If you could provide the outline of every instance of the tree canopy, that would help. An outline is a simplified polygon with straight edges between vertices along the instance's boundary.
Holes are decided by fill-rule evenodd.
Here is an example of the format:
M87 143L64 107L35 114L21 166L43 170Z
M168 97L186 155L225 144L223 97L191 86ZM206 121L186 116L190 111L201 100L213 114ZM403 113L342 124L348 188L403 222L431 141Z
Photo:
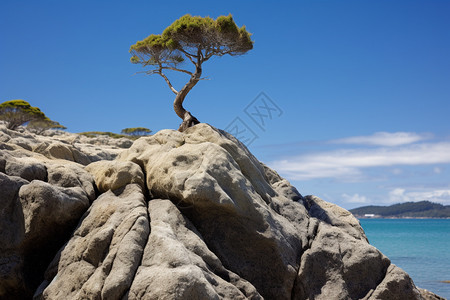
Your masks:
M143 127L136 127L134 128L126 128L121 131L121 134L131 135L134 136L142 136L150 134L152 132L150 129Z
M214 56L220 56L229 55L234 56L244 54L253 48L253 42L250 34L243 25L240 29L235 23L231 15L225 16L220 16L215 20L209 17L192 16L187 14L175 21L160 34L153 34L131 46L130 50L132 63L140 64L145 67L150 69L144 72L149 75L158 74L165 80L171 91L175 94L174 109L176 113L183 121L179 129L181 131L200 122L188 112L184 109L183 102L189 91L201 80L202 64ZM175 71L187 74L191 79L178 91L167 76L165 71ZM189 70L181 66L186 60L194 65L194 70Z
M6 126L8 129L15 130L19 126L26 125L27 129L39 134L46 130L51 129L65 129L67 128L57 122L50 119L37 107L33 107L25 100L18 99L4 102L5 103L0 104L0 120L6 121Z
M56 129L64 130L68 128L64 126L59 123L60 122L53 121L47 117L43 118L45 119L36 119L29 122L26 127L31 131L40 134L47 130Z
M15 130L19 126L34 120L42 120L47 118L43 112L38 108L31 106L27 101L18 99L19 100L11 100L0 104L0 120L5 121L8 129Z

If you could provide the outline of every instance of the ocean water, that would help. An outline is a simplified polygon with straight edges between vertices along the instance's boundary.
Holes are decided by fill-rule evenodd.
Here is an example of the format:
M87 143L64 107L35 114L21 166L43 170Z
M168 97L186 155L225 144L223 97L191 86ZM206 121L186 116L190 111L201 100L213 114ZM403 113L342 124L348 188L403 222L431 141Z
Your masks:
M360 222L369 240L369 242L390 258L391 262L403 269L410 275L417 286L431 291L450 300L450 283L441 283L445 280L450 281L450 219L361 219Z

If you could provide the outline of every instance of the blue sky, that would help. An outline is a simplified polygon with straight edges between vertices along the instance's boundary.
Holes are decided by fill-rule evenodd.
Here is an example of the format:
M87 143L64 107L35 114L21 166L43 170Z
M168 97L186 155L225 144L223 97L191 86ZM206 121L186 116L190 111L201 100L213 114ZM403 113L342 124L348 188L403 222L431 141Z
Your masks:
M238 25L244 25L253 33L254 49L244 56L212 59L204 65L204 75L210 79L200 82L188 96L184 105L200 120L222 129L245 128L250 150L262 161L274 168L293 183L302 194L313 194L347 208L371 204L387 204L408 201L430 200L450 205L450 17L450 2L442 0L414 1L223 1L216 3L209 1L171 1L169 5L162 1L17 1L1 0L0 5L0 101L23 99L40 108L51 118L68 127L70 132L95 131L120 132L122 128L142 126L156 131L166 128L177 128L180 122L172 108L173 95L161 78L136 74L142 67L129 63L129 46L153 33L159 33L173 21L186 13L215 17L231 13Z

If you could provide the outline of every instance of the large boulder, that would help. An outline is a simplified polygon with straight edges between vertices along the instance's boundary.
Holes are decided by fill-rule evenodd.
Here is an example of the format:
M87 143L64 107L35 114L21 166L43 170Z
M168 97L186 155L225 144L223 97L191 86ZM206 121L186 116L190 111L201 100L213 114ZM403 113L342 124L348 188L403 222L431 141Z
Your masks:
M410 289L414 284L410 277L401 269L395 265L391 264L388 269L383 280L377 287L375 290L371 290L364 298L365 300L386 299L419 299L423 298L428 299L439 299L439 297L432 293L428 292L428 294L426 290L414 289Z
M141 265L138 270L126 298L131 299L141 299L145 298L160 299L262 299L254 286L234 273L225 268L218 257L209 249L201 235L193 225L170 200L155 199L150 201L148 207L151 223L151 231L144 252Z
M132 162L110 161L99 161L90 164L84 168L94 177L95 184L101 193L111 190L115 190L123 187L129 184L134 183L138 184L143 190L145 187L145 180L144 175L140 167L136 164Z
M23 213L18 196L20 188L29 182L17 176L9 176L0 172L0 300L9 297L7 296L23 295L18 291L25 290L23 266L23 257L18 250L23 239L25 230Z
M227 269L238 274L253 284L263 297L290 298L292 285L297 274L298 261L303 248L301 234L290 221L269 207L273 198L281 198L274 201L286 201L283 195L278 195L268 182L263 167L236 139L205 124L201 124L181 133L174 131L163 131L150 138L141 138L119 156L118 160L130 160L142 166L146 172L148 189L151 195L158 198L169 199L184 209L184 213L191 221L202 235L209 248L217 255ZM301 204L297 203L300 212Z
M131 247L141 254L137 267L135 255L121 256L120 263L132 266L131 281L119 281L122 288L111 299L234 299L357 299L362 298L377 299L378 295L396 296L400 286L416 299L420 299L419 293L406 273L390 264L390 260L368 243L364 233L357 220L345 210L315 197L304 197L274 171L262 164L235 138L206 124L199 124L182 133L165 129L153 136L138 139L131 148L121 153L115 162L90 164L86 169L93 174L99 190L105 192L93 205L71 240L49 269L45 281L35 298L54 299L61 297L103 297L107 292L107 278L111 278L111 267L105 267L104 263L115 265L112 258L116 247ZM126 244L118 239L107 248L109 238L93 238L102 242L102 260L91 261L82 258L92 242L88 235L79 234L109 223L95 211L101 200L103 209L122 216L120 220L129 220L122 210L128 200L117 200L142 197L142 190L146 193L149 224L141 227L143 235ZM142 177L135 167L139 165L145 177L145 189L138 182ZM120 174L128 171L133 176Z
M92 176L78 164L62 161L54 161L24 149L16 149L11 151L5 150L0 150L0 299L26 299L31 297L43 278L43 273L59 248L67 241L82 216L96 196Z
M103 194L95 201L81 221L69 242L62 248L51 264L45 275L45 279L36 293L36 298L49 299L121 299L130 287L137 269L141 261L142 253L150 231L148 214L141 186L134 184L130 184L115 192L109 191Z
M11 294L11 287L28 286L23 258L15 249L28 245L37 252L44 248L37 242L29 244L23 241L37 238L29 224L41 231L45 223L58 228L61 220L49 218L45 200L35 204L30 200L45 195L52 208L65 218L72 213L79 222L74 232L65 239L59 237L60 251L46 251L53 257L34 296L37 299L323 299L422 299L421 294L407 274L369 243L357 219L344 209L313 196L304 197L286 180L256 159L243 144L227 133L205 124L199 124L182 132L163 130L152 136L140 138L128 149L121 152L115 160L91 163L84 168L77 164L48 157L39 161L45 168L46 176L31 181L26 172L8 171L21 169L7 167L10 158L0 159L0 184L9 184L3 188L8 199L2 202L6 212L13 216L3 221L14 233L0 235L10 246L0 259L8 268L0 267L0 296ZM80 203L89 208L81 217ZM18 149L10 149L8 153L17 153ZM55 236L52 232L45 240Z

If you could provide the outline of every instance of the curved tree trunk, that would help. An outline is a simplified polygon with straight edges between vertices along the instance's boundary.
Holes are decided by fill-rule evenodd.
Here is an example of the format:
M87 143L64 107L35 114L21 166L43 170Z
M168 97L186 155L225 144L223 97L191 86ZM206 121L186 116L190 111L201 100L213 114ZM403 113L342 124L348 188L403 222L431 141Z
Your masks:
M178 131L182 132L188 128L196 124L200 123L192 114L183 107L183 102L185 98L191 89L197 84L200 79L202 71L201 66L196 66L196 71L191 77L189 81L179 92L176 96L174 102L174 109L176 113L183 121L179 127Z

